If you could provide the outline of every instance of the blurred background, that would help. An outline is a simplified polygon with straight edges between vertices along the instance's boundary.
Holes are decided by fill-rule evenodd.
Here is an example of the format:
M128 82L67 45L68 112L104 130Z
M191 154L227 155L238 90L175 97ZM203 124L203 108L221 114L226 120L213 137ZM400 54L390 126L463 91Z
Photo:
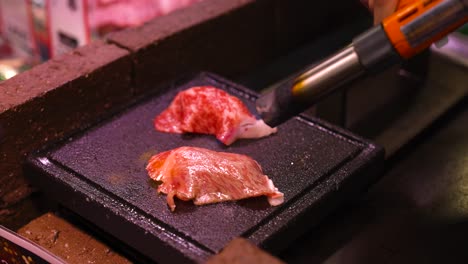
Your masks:
M464 25L444 39L414 58L377 74L365 76L319 102L304 114L322 119L372 141L385 148L386 154L382 179L367 192L341 207L321 222L318 228L304 230L303 235L277 257L289 263L455 263L466 263L468 254L464 247L468 241L465 231L468 227L468 26ZM172 63L162 75L169 78L189 70L204 70L210 64L215 70L224 69L232 80L258 92L276 88L293 76L348 44L351 39L372 26L372 14L358 1L278 1L271 7L269 2L256 0L256 8L241 10L234 16L214 21L223 25L244 25L246 15L253 17L245 27L231 27L238 30L230 40L237 36L246 36L254 39L239 49L230 45L224 50L223 41L213 57L219 58L220 63L200 63L200 58L211 52L218 42L206 43L231 34L208 21L200 38L198 28L180 40L197 40L193 49L175 41L169 43L176 48L137 55L147 60L137 65L139 70L151 69L141 73L143 84L153 87L152 66L164 52L185 48L187 53L173 54L161 59L163 66L178 59L184 63ZM10 78L50 59L96 40L102 39L109 33L142 25L149 21L201 2L209 9L223 5L225 0L0 0L0 82ZM71 245L70 240L76 240L78 230L57 225L52 214L42 214L49 209L36 206L37 196L31 198L21 185L17 190L0 190L0 223L13 230L23 230L21 234L51 245L50 250L61 245ZM33 134L30 130L13 130L9 139L0 126L0 142L18 164L0 172L2 183L22 178L19 169L24 158L11 138L23 142L21 136ZM64 111L51 131L68 130L68 112ZM2 84L17 93L17 84L23 85L21 76ZM225 67L225 57L231 58L237 56L242 59L233 62L244 66ZM49 135L44 139L37 135L33 144L43 144L55 135ZM25 77L27 90L37 84ZM96 100L95 105L107 105L107 99ZM249 1L236 0L233 5L241 6ZM49 99L45 105L53 109L55 101ZM259 58L250 59L251 53L259 54ZM42 238L31 230L44 233ZM241 49L252 45L250 52ZM192 55L197 48L201 50L200 54ZM40 96L34 95L32 99L41 100ZM43 123L38 116L30 117ZM70 230L68 241L65 230ZM66 90L60 85L56 90ZM31 99L20 94L19 98ZM278 40L270 36L281 36ZM192 12L193 17L201 14ZM1 159L0 165L7 164ZM89 248L99 248L93 244ZM230 53L235 56L223 56Z
M130 27L139 26L152 19L169 13L180 8L186 7L200 0L73 0L0 0L0 80L8 79L20 72L60 54L86 44L96 39L100 39L107 33Z

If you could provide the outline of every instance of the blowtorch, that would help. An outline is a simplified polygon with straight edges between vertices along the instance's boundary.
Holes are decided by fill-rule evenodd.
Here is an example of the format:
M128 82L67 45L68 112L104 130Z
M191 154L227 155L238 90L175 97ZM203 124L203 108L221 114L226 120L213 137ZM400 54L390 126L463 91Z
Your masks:
M350 45L307 70L296 78L288 81L277 88L261 96L256 102L257 111L265 122L272 127L279 125L294 116L302 112L327 95L341 88L347 83L366 73L376 73L392 65L412 57L427 48L433 43L441 39L468 21L468 0L400 0L397 7L397 11L377 25L354 38Z

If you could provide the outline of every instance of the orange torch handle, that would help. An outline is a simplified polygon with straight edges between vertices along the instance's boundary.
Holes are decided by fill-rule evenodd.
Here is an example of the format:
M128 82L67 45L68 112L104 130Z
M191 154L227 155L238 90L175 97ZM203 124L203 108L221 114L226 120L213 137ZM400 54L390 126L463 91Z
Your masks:
M390 41L400 56L407 59L422 51L457 28L468 22L468 4L466 0L400 0L396 12L381 23Z

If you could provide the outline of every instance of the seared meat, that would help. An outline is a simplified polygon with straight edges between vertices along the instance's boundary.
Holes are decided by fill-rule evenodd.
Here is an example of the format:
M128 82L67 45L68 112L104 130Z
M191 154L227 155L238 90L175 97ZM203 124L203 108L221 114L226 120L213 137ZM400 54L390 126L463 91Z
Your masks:
M151 179L162 182L157 191L167 194L167 203L173 212L175 208L174 196L186 201L193 199L195 205L200 205L232 200L237 200L246 198L266 195L270 204L274 206L283 203L283 193L279 192L268 177L264 175L260 166L256 161L247 156L238 154L212 151L207 149L192 147L181 147L154 155L150 160L146 168Z

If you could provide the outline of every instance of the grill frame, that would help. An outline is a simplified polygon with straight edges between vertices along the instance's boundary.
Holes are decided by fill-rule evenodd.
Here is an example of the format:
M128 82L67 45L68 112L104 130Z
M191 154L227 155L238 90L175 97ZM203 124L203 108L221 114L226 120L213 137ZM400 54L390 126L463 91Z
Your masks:
M80 165L75 164L76 147L82 138L104 131L105 127L114 124L121 125L119 121L150 102L154 99L194 85L211 84L235 94L245 101L252 110L257 94L247 88L234 83L214 74L205 72L178 80L140 98L120 112L94 126L36 152L27 159L26 170L28 177L35 185L54 198L59 203L137 251L155 261L162 262L174 261L179 262L202 262L222 249L232 235L245 237L257 245L274 254L279 252L302 233L316 225L325 216L339 205L357 195L378 179L383 166L384 151L380 147L345 130L311 117L296 117L278 129L287 130L279 137L292 149L281 149L285 146L267 145L270 152L304 153L308 145L300 145L294 131L287 131L288 127L298 126L304 128L303 134L309 133L327 140L324 155L333 155L323 159L334 166L324 173L317 176L309 186L293 197L286 198L286 204L278 209L265 207L265 199L250 199L235 203L225 203L210 205L205 208L218 208L220 213L230 208L251 216L251 210L268 211L265 217L257 219L253 227L247 219L239 219L233 222L234 230L236 225L245 225L249 228L237 233L230 233L229 237L212 242L196 237L188 231L154 217L129 201L130 197L123 197L106 189L105 185L96 184L90 176L79 175ZM227 149L215 140L212 136L186 136L174 135L178 142L187 141L194 145L209 142L210 146L216 150L239 151L253 151L251 146L260 141L240 141ZM190 214L190 210L206 210L190 204L177 202L179 211ZM278 173L263 166L267 173L273 180L289 168L281 168ZM326 143L312 140L311 146ZM296 172L303 177L305 172ZM305 168L313 164L302 164ZM272 159L273 164L280 161ZM265 152L264 148L256 151ZM196 220L191 220L196 227ZM347 143L351 148L346 150ZM318 163L318 167L326 165ZM127 122L127 126L133 125Z

